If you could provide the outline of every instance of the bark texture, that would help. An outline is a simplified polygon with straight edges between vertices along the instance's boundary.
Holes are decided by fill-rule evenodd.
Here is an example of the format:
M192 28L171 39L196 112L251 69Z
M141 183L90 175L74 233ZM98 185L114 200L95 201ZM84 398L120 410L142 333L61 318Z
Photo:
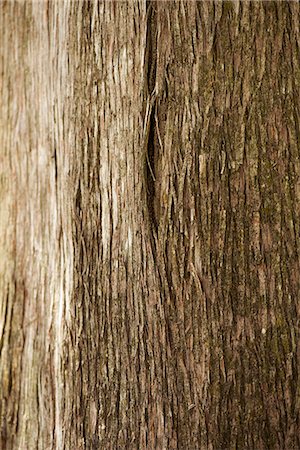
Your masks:
M3 449L191 449L300 449L300 333L299 238L300 216L300 15L298 2L187 1L65 2L2 1L0 7L1 129L0 305L1 443Z

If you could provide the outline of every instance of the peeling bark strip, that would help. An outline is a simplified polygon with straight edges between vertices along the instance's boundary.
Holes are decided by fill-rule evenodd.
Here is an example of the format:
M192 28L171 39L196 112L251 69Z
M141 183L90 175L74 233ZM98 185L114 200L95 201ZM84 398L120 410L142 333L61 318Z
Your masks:
M299 243L300 209L300 15L298 2L189 2L142 1L122 2L0 2L1 157L0 190L0 347L1 449L256 449L300 449Z

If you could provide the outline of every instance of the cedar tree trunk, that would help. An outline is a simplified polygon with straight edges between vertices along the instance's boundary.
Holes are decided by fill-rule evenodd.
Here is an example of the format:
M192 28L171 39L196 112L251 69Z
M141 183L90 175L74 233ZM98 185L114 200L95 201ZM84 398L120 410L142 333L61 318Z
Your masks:
M0 6L0 163L0 354L1 450L47 450L118 449L141 450L300 449L300 126L300 15L298 2L230 1L48 1L2 0Z

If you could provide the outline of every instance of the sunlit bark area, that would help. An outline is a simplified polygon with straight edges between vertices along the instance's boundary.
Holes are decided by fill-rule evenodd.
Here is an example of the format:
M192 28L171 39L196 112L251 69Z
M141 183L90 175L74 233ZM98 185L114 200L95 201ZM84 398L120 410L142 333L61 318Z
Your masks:
M70 449L295 449L300 448L299 246L300 180L300 15L298 2L230 1L67 1L3 1L0 5L0 72L1 94L0 117L0 353L1 449Z

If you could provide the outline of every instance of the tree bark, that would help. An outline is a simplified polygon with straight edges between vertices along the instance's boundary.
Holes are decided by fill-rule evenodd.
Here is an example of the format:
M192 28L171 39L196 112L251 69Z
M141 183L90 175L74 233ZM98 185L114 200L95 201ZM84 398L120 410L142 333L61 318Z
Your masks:
M299 245L300 209L300 15L298 2L194 1L25 2L4 0L0 6L1 60L0 298L1 449L14 449L300 449Z

